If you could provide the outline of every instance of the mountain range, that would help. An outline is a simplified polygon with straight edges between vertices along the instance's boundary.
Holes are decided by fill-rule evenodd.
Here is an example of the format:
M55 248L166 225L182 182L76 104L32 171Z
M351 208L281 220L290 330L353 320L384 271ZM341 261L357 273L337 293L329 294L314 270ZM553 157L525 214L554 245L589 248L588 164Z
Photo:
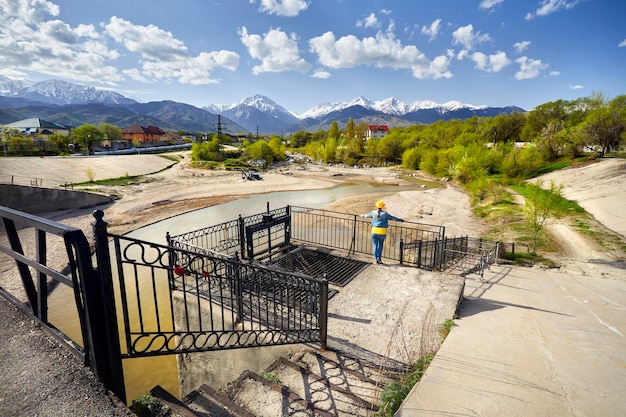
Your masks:
M499 107L475 106L454 101L441 104L430 101L416 101L409 104L392 97L379 101L373 101L361 96L353 100L319 104L301 114L296 114L262 95L256 95L228 105L211 104L201 108L183 103L165 100L156 102L142 103L112 91L55 80L36 82L24 80L13 80L0 75L0 125L27 118L41 118L61 125L76 126L87 123L93 124L110 123L122 127L135 124L159 126L165 130L182 130L192 132L216 132L220 123L224 133L235 134L286 134L302 130L312 131L327 130L333 121L338 121L340 128L351 118L356 124L385 125L392 127L434 122L439 120L466 119L474 116L487 117L526 111L516 106Z

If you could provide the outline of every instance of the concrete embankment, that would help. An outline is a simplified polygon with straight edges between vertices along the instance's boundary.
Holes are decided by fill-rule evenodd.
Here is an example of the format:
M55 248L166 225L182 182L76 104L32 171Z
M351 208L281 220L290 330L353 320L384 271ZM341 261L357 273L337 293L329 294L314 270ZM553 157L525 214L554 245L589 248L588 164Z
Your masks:
M4 206L32 214L77 208L86 208L108 203L112 201L111 197L104 195L71 190L43 188L13 185L0 184L0 205Z

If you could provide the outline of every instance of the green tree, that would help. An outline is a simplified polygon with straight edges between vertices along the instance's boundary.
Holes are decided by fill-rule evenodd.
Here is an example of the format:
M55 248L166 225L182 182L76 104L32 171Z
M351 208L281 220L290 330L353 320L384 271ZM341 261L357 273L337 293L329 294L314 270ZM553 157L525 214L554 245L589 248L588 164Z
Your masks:
M564 148L562 131L571 125L567 122L575 107L575 103L562 100L555 101L543 104L528 113L526 121L521 133L522 139L529 142L534 142L543 150L550 161L554 160L561 156Z
M100 142L103 138L103 132L94 125L90 124L84 124L72 130L72 136L74 140L82 146L86 150L88 154L91 154L94 146Z
M417 170L420 168L421 156L422 158L421 152L421 148L415 147L405 151L402 156L402 166L409 169Z
M323 157L324 163L333 163L336 161L337 145L337 138L329 136L325 142L324 146Z
M351 119L350 117L346 123L345 132L345 136L348 140L357 136L356 124L352 118Z
M50 135L49 140L51 144L59 154L69 154L69 147L70 139L69 135L66 135L58 133L54 133Z
M619 147L624 138L624 134L626 131L626 95L621 95L610 102L608 105L594 109L589 115L583 124L584 129L588 136L590 144L600 146L601 150L600 153L602 157L606 152Z
M560 218L564 214L558 203L560 202L563 186L557 185L553 180L550 184L549 190L543 190L543 180L539 180L532 184L528 184L526 188L525 199L525 212L529 222L533 230L533 243L532 252L536 254L537 240L538 234L549 218Z
M112 124L108 123L101 123L98 127L101 132L106 139L112 142L118 140L122 137L122 130L118 127Z
M28 137L18 136L14 136L9 139L8 146L9 151L13 154L20 155L32 155L36 152L36 148L32 138Z
M220 150L220 144L216 134L211 140L206 142L198 143L193 143L191 151L191 159L194 161L220 161L224 159Z
M272 149L273 157L273 161L282 161L286 159L285 151L285 147L280 137L274 136L269 139L268 146Z
M501 171L506 177L514 179L523 179L528 178L540 168L545 162L542 151L533 146L529 146L522 148L512 147L511 151L503 159L501 167Z
M402 157L404 150L402 138L398 135L393 132L379 140L378 150L378 154L387 162L396 163L400 161ZM375 140L371 138L370 142Z
M328 138L333 139L336 141L340 140L341 133L338 126L338 122L336 121L332 121L329 130L328 134Z
M305 146L311 139L311 133L303 130L302 130L292 134L290 140L290 147L293 148L301 148Z
M268 142L264 140L259 140L255 142L246 146L245 151L247 156L251 159L261 159L265 160L265 164L268 165L272 164L274 160L274 150L270 146Z
M7 151L9 147L9 144L12 138L20 136L20 132L17 129L9 127L3 126L2 129L2 143L5 157L6 155L7 157Z

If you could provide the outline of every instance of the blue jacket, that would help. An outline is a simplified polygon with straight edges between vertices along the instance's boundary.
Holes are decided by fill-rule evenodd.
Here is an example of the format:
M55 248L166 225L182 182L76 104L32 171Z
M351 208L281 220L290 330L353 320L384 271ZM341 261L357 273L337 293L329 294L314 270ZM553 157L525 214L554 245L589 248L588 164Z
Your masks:
M372 228L388 228L388 220L392 220L400 222L404 222L404 220L400 218L394 216L382 210L380 212L376 209L366 214L363 214L362 217L372 218Z

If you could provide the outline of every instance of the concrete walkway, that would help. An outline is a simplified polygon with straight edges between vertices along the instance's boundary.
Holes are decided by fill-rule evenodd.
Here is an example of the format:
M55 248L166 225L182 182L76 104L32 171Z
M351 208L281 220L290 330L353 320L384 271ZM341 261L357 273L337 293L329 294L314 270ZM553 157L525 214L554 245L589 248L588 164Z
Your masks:
M429 416L525 416L626 416L626 302L626 264L603 265L608 272L591 276L574 269L567 272L497 265L485 273L485 283L475 279L467 279L464 301L454 327L421 381L413 390L397 414L402 417Z

